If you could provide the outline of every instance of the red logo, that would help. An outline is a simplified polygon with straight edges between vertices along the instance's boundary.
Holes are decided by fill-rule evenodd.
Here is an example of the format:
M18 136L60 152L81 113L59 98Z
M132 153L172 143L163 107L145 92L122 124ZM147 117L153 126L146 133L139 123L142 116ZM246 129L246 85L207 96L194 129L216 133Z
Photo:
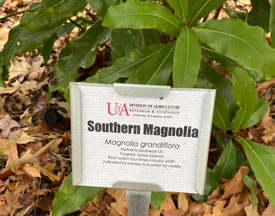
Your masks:
M124 104L114 103L113 107L108 101L107 105L108 103L108 114L111 115L123 115L123 114L127 116L129 116L129 113L127 107L125 103Z

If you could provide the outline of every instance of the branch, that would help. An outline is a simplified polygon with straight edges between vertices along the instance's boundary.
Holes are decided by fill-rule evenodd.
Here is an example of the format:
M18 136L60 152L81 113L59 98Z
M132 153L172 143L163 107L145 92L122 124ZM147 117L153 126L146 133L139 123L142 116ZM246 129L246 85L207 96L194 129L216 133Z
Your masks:
M76 22L70 18L69 21L70 19L70 23L71 22L76 26L81 29L81 31L85 32L86 30L80 25Z
M10 17L18 15L28 11L30 10L25 10L23 11L22 11L10 14L4 17L0 18L0 22L5 20Z

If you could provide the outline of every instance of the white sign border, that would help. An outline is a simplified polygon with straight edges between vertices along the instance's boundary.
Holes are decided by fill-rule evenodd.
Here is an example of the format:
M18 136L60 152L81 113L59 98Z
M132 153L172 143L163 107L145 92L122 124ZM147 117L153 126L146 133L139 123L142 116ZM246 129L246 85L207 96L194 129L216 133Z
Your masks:
M122 95L132 96L159 97L163 97L167 95L172 88L168 86L146 85L120 84L115 83L114 85L106 84L83 83L71 82L70 85L70 95L71 117L71 131L72 153L72 170L73 168L72 179L73 185L80 185L82 174L82 156L81 147L82 143L81 134L81 94L78 86L88 86L113 87L116 92ZM203 91L208 92L203 103L203 110L201 124L198 156L196 172L195 189L198 194L204 194L204 189L206 177L208 155L210 138L211 134L212 122L215 102L216 90L214 89L190 89L178 88L174 90ZM120 189L135 190L143 190L148 191L149 187L153 191L162 191L158 185L149 185L136 183L136 184L124 182L121 182L114 185L114 187L119 187Z

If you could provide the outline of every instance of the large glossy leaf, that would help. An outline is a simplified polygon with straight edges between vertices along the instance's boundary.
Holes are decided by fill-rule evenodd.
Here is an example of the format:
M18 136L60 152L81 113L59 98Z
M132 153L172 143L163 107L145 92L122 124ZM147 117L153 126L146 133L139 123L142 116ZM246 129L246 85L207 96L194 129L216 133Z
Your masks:
M236 10L232 8L227 4L226 3L225 10L226 12L230 17L231 18L239 19L245 21L247 16L247 13L244 13Z
M246 174L244 174L242 178L243 181L245 185L249 188L250 192L251 201L254 207L255 206L258 204L258 200L256 195L257 183L251 178Z
M134 73L130 77L126 82L128 83L141 84L148 84L165 85L167 84L170 78L172 70L173 58L173 54L175 43L170 43L172 44L165 45L159 52L159 53L153 56L149 59Z
M59 27L53 28L54 29L49 29L42 31L35 32L31 32L22 27L21 26L21 31L18 39L20 43L19 47L18 48L18 52L23 52L32 51L39 46L47 41L58 31Z
M114 29L112 30L111 39L112 56L112 60L114 61L127 55L133 50L137 48L138 48L136 42L132 33L131 30L127 29Z
M210 12L218 7L223 4L226 0L191 0L189 4L189 15L188 13L189 19L191 24L195 23L195 22L209 14Z
M213 124L219 128L224 131L228 131L227 130L229 123L229 110L227 106L227 105L222 97L217 94L216 97L215 105L214 110Z
M203 202L201 201L205 202L207 198L207 195L211 194L211 193L214 189L218 187L218 182L211 169L209 168L207 168L206 179L205 186L204 195L192 194L192 199L193 197L196 201Z
M206 44L216 52L232 59L236 61L241 67L254 71L258 72L261 77L268 79L274 76L275 72L275 50L270 47L267 42L265 38L265 33L263 29L259 27L250 26L240 20L234 19L224 19L222 20L211 20L201 24L194 28L198 35L202 43Z
M72 41L64 48L60 54L58 63L54 66L54 77L60 79L58 83L50 88L52 92L68 85L70 81L75 81L77 72L79 68L88 60L86 59L92 57L90 52L94 49L100 44L104 42L108 39L110 34L110 30L105 28L101 26L101 21L99 21L96 23L84 33L79 37Z
M275 4L273 4L271 5L270 14L269 28L271 35L271 44L274 49L275 47Z
M151 202L152 206L156 209L160 209L161 205L163 202L165 198L166 194L166 192L152 192L151 195Z
M157 56L162 49L163 49L165 45L160 44L158 45L153 45L142 49L138 49L133 51L128 55L120 59L117 59L111 67L104 68L98 71L95 76L92 77L87 79L88 82L105 83L112 83L116 81L121 78L127 78L129 77L137 71L138 71L141 66L147 61L155 56Z
M86 4L87 4L85 0L77 0L79 1L71 0L55 0L57 1L49 0L46 0L42 1L41 6L38 11L34 12L27 12L25 13L20 21L20 25L24 27L28 30L34 32L43 30L50 29L57 26L65 21L84 8Z
M263 117L267 112L269 107L268 100L267 102L266 98L262 98L258 103L255 111L249 118L242 126L242 128L248 128L258 123Z
M151 29L140 29L136 30L132 29L131 31L133 35L136 42L137 47L139 48L143 48L151 45L160 43L159 36L157 30Z
M173 9L176 15L184 22L186 22L188 17L188 6L189 0L167 0L167 1L169 4Z
M239 107L239 108L236 113L235 117L232 123L232 128L230 129L237 130L244 129L244 124L256 110L256 106L258 101L258 97L256 89L254 84L254 80L249 76L247 72L241 69L239 71L233 74L232 83L233 81L234 93L234 97L236 102Z
M169 9L155 2L151 1L142 2L135 0L131 0L117 6L113 6L109 7L104 19L103 25L110 28L123 28L142 29L146 29L155 28L163 32L171 33L180 30L179 22Z
M118 4L121 1L119 0L87 0L87 1L91 7L94 12L95 12L102 17L104 16L107 10L107 9L109 6Z
M233 96L233 88L232 84L224 75L219 72L214 68L207 63L203 61L201 63L200 75L208 80L216 86L217 92L222 98L227 105L231 114L233 114L235 111L237 107Z
M191 88L195 85L199 72L201 60L201 51L197 35L190 27L183 27L179 36L177 40L174 54L173 73L173 82L175 88Z
M225 147L217 163L213 169L212 172L216 179L219 183L222 183L222 179L231 179L236 170L236 151L235 147L232 142L232 140L230 140L225 146Z
M112 31L111 40L112 56L112 60L114 61L127 55L134 49L143 48L150 45L159 43L159 40L156 35L154 31L155 30L147 29L140 30L120 29L113 29Z
M59 189L59 190L54 199L52 206L53 212L53 216L62 216L71 213L80 209L83 205L97 196L99 192L103 191L104 189L103 188L78 186L72 186L72 175L70 174L63 183Z
M2 77L3 69L4 63L5 65L4 59L4 57L1 51L0 53L0 87L5 87L6 86Z
M0 0L0 7L4 4L5 0Z
M252 9L250 13L248 15L248 24L255 26L260 26L267 32L269 32L269 25L270 9L270 5L268 1L269 0L251 0L252 5Z
M5 65L9 67L10 63L10 60L13 58L17 51L18 45L17 46L18 38L19 36L21 31L21 27L19 26L15 26L17 27L12 28L10 32L9 33L9 37L7 42L4 47L3 52L5 63Z
M275 148L270 147L263 144L256 143L240 137L236 139L241 143L243 147L248 160L255 175L258 181L266 194L273 204L274 206L275 204L275 195L274 191L275 185Z

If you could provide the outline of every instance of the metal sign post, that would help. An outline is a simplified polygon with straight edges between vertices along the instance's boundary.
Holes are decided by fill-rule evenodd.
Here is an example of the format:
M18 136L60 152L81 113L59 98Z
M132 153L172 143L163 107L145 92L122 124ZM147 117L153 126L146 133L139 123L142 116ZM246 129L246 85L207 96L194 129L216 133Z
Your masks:
M150 204L151 192L126 190L126 194L128 207L128 216L148 216L149 214L149 208Z

